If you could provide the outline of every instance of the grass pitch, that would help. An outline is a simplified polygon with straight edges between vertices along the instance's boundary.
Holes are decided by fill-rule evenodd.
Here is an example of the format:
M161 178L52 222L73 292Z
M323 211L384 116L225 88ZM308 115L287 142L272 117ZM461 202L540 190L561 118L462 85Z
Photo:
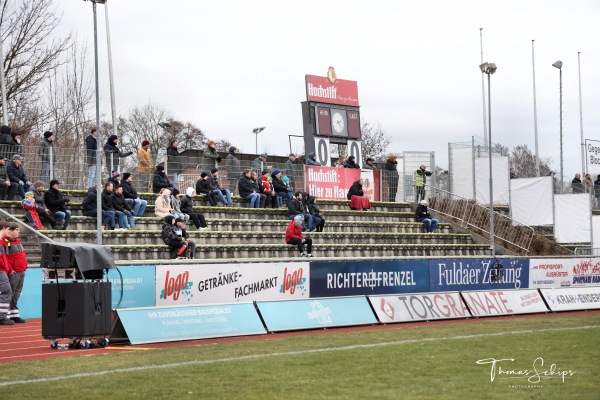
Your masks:
M273 336L265 340L253 340L143 351L119 352L114 354L12 363L0 365L0 399L315 399L488 399L553 398L586 399L599 398L600 352L600 314L574 316L562 315L507 319L491 319L413 327L398 325L394 328L291 336ZM493 365L491 359L502 360Z

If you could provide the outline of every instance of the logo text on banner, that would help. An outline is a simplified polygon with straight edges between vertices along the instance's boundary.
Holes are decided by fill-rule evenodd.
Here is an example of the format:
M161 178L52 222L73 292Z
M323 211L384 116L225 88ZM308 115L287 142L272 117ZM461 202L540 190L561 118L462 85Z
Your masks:
M327 77L323 77L311 75L306 75L305 80L307 99L308 101L312 101L350 106L359 106L357 81L353 81L338 79L337 78L333 84Z

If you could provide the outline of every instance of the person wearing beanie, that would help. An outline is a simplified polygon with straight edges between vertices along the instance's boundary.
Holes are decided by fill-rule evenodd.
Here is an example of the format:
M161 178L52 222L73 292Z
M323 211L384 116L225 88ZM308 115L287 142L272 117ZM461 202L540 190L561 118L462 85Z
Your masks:
M133 213L133 210L127 202L123 194L123 187L120 185L115 185L112 194L112 203L114 209L120 213L115 212L118 216L119 230L131 229L135 229L135 217Z
M31 227L32 227L36 230L39 230L43 228L43 226L40 220L38 212L38 207L35 201L34 193L30 191L25 193L25 198L22 202L22 206L25 215Z
M54 147L54 135L51 131L46 131L38 145L37 154L40 159L41 163L41 169L40 180L45 183L49 183L49 179L53 179L56 174L56 155ZM50 177L50 169L51 159L53 167L52 169L53 173Z
M428 209L428 203L426 200L422 200L416 208L415 214L417 221L423 223L428 233L432 233L436 228L438 224L438 220L434 218L429 214Z
M185 196L181 197L181 203L180 208L182 213L188 216L193 222L197 230L202 231L211 230L207 225L205 218L203 214L199 212L195 212L193 209L193 197L196 193L192 187L187 187Z
M391 202L396 202L396 195L398 191L399 173L398 175L397 167L398 163L396 155L390 155L384 166L384 172L382 175L381 181L383 182L387 181L388 187L388 198L385 200Z
M181 210L181 196L180 191L176 188L174 188L171 195L170 203L174 211L174 216L179 219L179 218L183 219L186 223L188 222L190 217L188 215L184 215Z
M48 208L52 213L57 222L58 225L63 225L65 230L69 225L71 214L71 210L67 209L67 205L70 200L61 193L59 189L60 182L55 179L50 181L49 189L44 195L44 200Z
M252 162L251 166L251 170L255 171L260 174L264 169L272 170L272 167L266 164L268 155L266 154L268 153L262 153Z
M119 171L120 158L124 158L129 156L133 154L133 152L122 152L118 147L118 143L119 141L118 136L114 134L110 136L105 144L103 149L105 153L107 169L110 177L114 171Z
M218 143L214 140L209 140L206 147L203 152L202 171L209 171L216 166L221 162L221 158L218 153L216 147Z
M229 179L229 190L232 195L234 195L237 188L238 182L238 177L241 173L241 168L239 159L237 157L237 148L233 146L228 149L229 153L226 159L225 164L227 175Z
M91 187L96 184L97 176L96 177L97 167L96 162L97 142L96 135L97 137L97 132L95 128L92 128L89 135L85 138L86 150L86 157L88 169L88 175L87 188Z
M214 196L210 194L210 190L208 186L208 178L209 174L206 172L202 172L199 179L196 183L196 194L204 196L203 199L208 201L211 206L216 206L216 202Z
M291 220L286 230L285 238L285 242L288 244L297 246L298 251L300 257L312 257L312 239L305 237L302 232L302 227L304 219L303 214L296 214ZM307 253L305 256L304 249L304 244L308 245L307 246Z
M162 189L167 188L173 189L172 183L168 179L164 171L164 166L160 165L157 165L153 175L152 184L152 189L153 193L159 193Z
M188 235L186 229L186 221L181 218L176 218L175 223L172 227L174 233L184 241L186 245L187 249L187 258L193 259L195 254L196 249L196 245L195 241L191 240ZM179 259L186 257L179 256Z
M315 152L310 152L312 153L308 153L306 160L306 165L313 166L321 166L321 164L318 160L317 162L317 157Z
M145 191L149 190L150 184L150 180L152 172L151 161L151 157L149 152L150 142L147 140L143 140L140 147L138 151L138 179L140 183L141 190Z
M359 169L360 169L360 167L355 161L355 157L351 155L347 157L346 161L343 166L344 168Z
M364 165L363 164L363 169L375 170L376 169L374 165L373 166L374 159L369 157L366 161Z
M147 201L140 198L137 191L132 183L133 177L131 173L125 172L121 181L121 185L123 188L123 195L130 206L133 210L134 217L143 217L147 206Z
M164 243L171 248L173 256L170 258L185 258L185 254L187 249L187 243L184 238L179 236L175 233L173 228L176 223L176 218L171 215L167 215L164 219L164 223L162 227L161 233L161 237Z
M12 129L4 124L0 129L0 154L4 156L7 160L11 159L13 155L18 154L22 154L22 146L20 143L20 134L11 130Z
M211 168L211 173L208 177L207 182L208 187L210 191L210 195L216 195L224 205L226 207L232 207L233 203L231 197L230 191L226 189L222 189L220 185L218 176L219 172L219 169L215 167Z
M281 172L279 169L275 169L271 175L271 181L276 196L281 198L281 203L280 207L282 208L284 199L288 203L294 198L292 189L285 184L282 180ZM280 200L277 200L277 203L280 204Z

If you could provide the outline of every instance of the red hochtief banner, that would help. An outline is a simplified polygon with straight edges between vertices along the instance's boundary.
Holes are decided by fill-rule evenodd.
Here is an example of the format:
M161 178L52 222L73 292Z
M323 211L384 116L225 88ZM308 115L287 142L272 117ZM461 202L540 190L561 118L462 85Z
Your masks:
M359 107L357 82L355 81L337 79L334 84L326 77L322 77L310 75L305 76L306 83L307 100L310 101Z

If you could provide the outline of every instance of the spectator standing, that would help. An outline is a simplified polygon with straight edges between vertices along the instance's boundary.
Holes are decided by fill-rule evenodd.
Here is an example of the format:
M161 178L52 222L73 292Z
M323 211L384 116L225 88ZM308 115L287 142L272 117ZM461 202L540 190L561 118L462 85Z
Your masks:
M208 185L208 180L209 174L206 172L202 172L199 179L196 183L196 193L200 195L204 195L204 199L208 201L211 207L217 205L213 195L210 194L210 189Z
M284 198L289 205L290 200L294 197L292 190L288 186L283 183L282 178L281 172L279 169L275 169L271 175L271 180L276 197L277 196L281 197L282 205Z
M510 179L515 179L519 178L518 173L518 171L513 167L514 168L510 168Z
M193 259L195 255L196 245L195 241L191 240L188 235L186 229L186 221L178 217L175 221L175 225L173 225L173 229L174 233L184 241L185 241L187 249L187 254L189 259Z
M117 210L114 206L115 204L113 200L113 196L112 195L114 191L114 186L112 182L109 181L104 184L104 189L101 195L101 201L103 210L110 211L114 214L114 220L119 222L122 221L123 216L121 211ZM114 230L124 230L121 225L116 229L114 224L110 226Z
M27 321L19 316L18 301L21 295L25 277L25 273L28 267L25 250L19 239L20 229L17 224L12 223L7 231L8 235L5 237L7 253L5 258L8 269L12 271L8 273L8 277L12 294L9 306L7 317L15 323L24 323Z
M20 195L23 200L25 196L25 192L30 191L31 184L25 172L24 168L22 164L24 159L21 155L16 154L12 157L12 161L8 164L7 169L7 173L10 181L16 184ZM11 198L6 198L9 200L14 200Z
M250 169L246 169L240 177L239 182L238 189L240 197L250 201L250 208L260 208L260 193L254 185L251 179L251 173Z
M581 177L579 173L576 173L575 177L574 178L571 183L572 194L573 193L584 193L584 188L583 184L581 180Z
M160 218L164 218L170 215L174 217L174 212L175 212L170 203L171 199L171 190L167 189L162 189L159 195L155 201L155 215Z
M367 196L364 195L363 189L364 179L360 178L352 184L347 194L347 199L350 200L350 209L354 210L365 211L371 208L370 202Z
M94 185L89 188L87 193L82 202L82 211L84 216L96 218L97 216L97 191L95 185ZM114 210L109 209L108 207L112 207L112 203L105 206L104 200L102 203L102 229L107 229L111 228L114 229L116 225L115 220L115 214Z
M171 180L175 186L178 181L178 176L181 171L181 167L180 154L178 148L179 143L176 139L172 139L169 144L166 150L167 158L167 174L173 179Z
M30 191L25 193L25 198L22 202L22 207L24 211L26 217L31 227L36 230L39 230L43 228L43 226L40 220L39 215L37 210L38 208L37 204L36 204L33 192Z
M12 299L12 291L9 278L9 273L12 272L6 260L6 254L7 252L5 238L9 237L9 231L10 223L5 221L0 221L0 232L2 245L0 259L0 325L12 325L16 323L8 317L8 312L10 308L10 304Z
M417 207L415 212L416 218L418 222L422 222L426 228L428 233L432 233L436 228L438 224L438 219L432 218L428 211L428 203L426 200L422 200Z
M306 164L306 165L313 166L321 166L321 164L318 160L317 162L317 157L315 152L312 152L307 155Z
M425 199L425 190L426 180L427 176L431 176L432 172L426 170L425 164L422 164L419 169L415 173L415 185L416 193L415 202L417 203L420 201Z
M307 246L307 252L306 257L312 257L312 239L307 238L303 235L302 230L303 216L300 214L294 216L288 225L286 231L286 235L285 240L287 244L298 246L297 247L300 257L305 257L304 250L304 244L308 245Z
M70 200L62 194L59 189L60 182L55 179L50 181L50 186L44 195L44 200L48 208L52 213L57 222L57 225L63 225L65 230L69 226L71 215L71 211L66 207Z
M120 158L124 158L130 156L134 152L121 152L118 146L119 141L118 136L113 134L108 139L104 146L104 150L106 158L107 170L110 177L114 171L118 172L119 170Z
M344 167L344 163L342 159L340 158L337 160L336 161L334 165L334 168L342 168Z
M186 188L186 195L181 198L181 212L188 216L193 222L196 229L201 231L210 230L210 229L207 225L205 218L203 214L199 212L195 212L193 209L193 197L195 194L195 190L191 187Z
M88 169L88 175L87 188L91 187L95 184L97 179L96 175L97 169L96 160L97 148L97 132L95 128L92 128L89 135L85 138L86 150L86 157Z
M45 220L50 224L52 229L56 229L60 230L65 229L63 226L59 226L50 209L46 206L44 196L44 182L40 181L36 181L33 186L32 192L37 206L37 212L41 219Z
M288 219L290 220L294 219L297 215L301 215L305 224L305 229L310 232L315 231L316 229L313 218L310 213L306 210L302 201L302 196L303 196L301 192L296 192L294 197L288 202Z
M373 164L374 161L373 158L367 158L367 159L364 165L363 164L363 169L370 170L376 170L376 168Z
M141 190L149 190L150 184L150 178L152 174L151 159L150 155L148 150L150 146L150 142L147 140L143 140L140 147L138 151L138 169L139 179L141 183Z
M164 219L165 221L162 227L161 233L161 237L164 243L172 249L175 250L175 258L185 258L185 253L187 249L187 242L184 241L182 237L178 236L175 232L173 228L176 222L176 218L172 215L167 215Z
M219 169L215 167L210 170L211 174L208 176L207 183L211 195L217 195L223 204L227 207L233 207L231 196L229 190L223 189L220 186L218 177Z
M18 189L18 184L10 181L7 171L6 162L6 158L2 155L0 155L0 200L10 200L14 199L14 196Z
M396 202L396 196L398 189L399 175L397 171L397 167L398 163L396 155L390 155L384 166L385 172L387 178L388 186L388 197L387 201L392 202Z
M267 153L262 153L252 162L251 166L251 170L255 171L259 173L266 169L271 169L271 166L267 166L266 162L268 157Z
M158 165L155 170L153 175L152 186L153 193L159 193L163 189L172 189L173 185L169 181L164 171L164 166Z
M296 172L294 166L294 164L296 160L296 156L294 153L290 153L289 156L288 160L286 162L285 169L285 173L287 177L288 175L289 181L289 185L293 192L295 190L296 182Z
M344 164L344 168L359 169L360 169L360 167L355 161L355 157L351 155L349 156L348 156L345 163Z
M127 202L125 197L123 195L123 187L120 185L115 186L112 194L113 208L120 212L119 219L119 225L121 229L135 229L135 218L133 210Z
M12 148L14 141L11 135L12 131L10 127L6 125L2 125L0 128L0 154L4 156L6 159L10 159L14 155Z
M121 184L123 188L123 195L128 203L132 209L135 217L143 217L147 206L147 201L140 198L137 191L132 183L133 178L131 173L125 172L122 179Z
M584 191L587 193L592 193L593 191L594 183L591 178L591 175L588 173L586 173L583 178L582 182L584 186Z
M53 179L56 175L56 154L54 150L54 142L55 136L53 132L47 131L43 135L43 137L38 146L37 154L40 158L41 162L41 179L44 183L48 183L49 179ZM50 173L51 167L51 163L53 172L52 177Z
M233 195L237 186L237 182L238 180L237 176L242 173L239 160L237 157L237 147L231 146L228 151L229 153L225 161L226 168L229 179L229 189L231 194Z
M216 149L217 143L215 140L208 140L207 146L204 150L203 154L202 171L210 172L212 168L215 168L221 162L221 158L218 153Z

